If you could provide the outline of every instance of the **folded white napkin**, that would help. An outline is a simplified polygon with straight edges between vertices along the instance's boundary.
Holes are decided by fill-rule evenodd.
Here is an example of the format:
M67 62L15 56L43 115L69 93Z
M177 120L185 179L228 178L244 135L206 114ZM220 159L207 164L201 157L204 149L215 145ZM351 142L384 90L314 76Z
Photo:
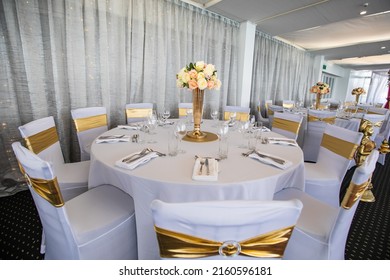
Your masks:
M135 154L138 154L142 151L138 151L140 152L133 153L126 156L122 158L115 162L115 165L119 167L132 170L139 166L148 162L152 159L159 156L158 155L156 152L150 152L143 156L130 162L123 162L123 160Z
M192 178L193 180L202 181L217 181L218 179L218 162L216 159L212 158L207 158L208 162L208 168L207 170L206 162L206 158L198 157L195 161ZM201 166L201 161L204 162L202 169L202 172L200 172Z
M130 136L128 135L104 135L106 136L101 136L97 138L95 142L98 143L112 143L125 142L129 142L130 140Z
M139 130L140 126L141 125L135 124L131 124L133 125L118 125L117 128L131 130Z
M281 138L269 137L268 139L268 143L273 144L287 145L294 146L298 146L297 142L295 140L286 138Z
M254 153L251 154L247 157L250 157L264 163L272 165L281 169L286 169L292 165L292 162L281 158L273 155L268 154L261 152L258 153L264 156L259 156L258 154ZM285 163L280 163L270 158L268 158L268 156L273 158L283 160L284 162Z
M261 130L263 132L268 132L272 131L268 128L264 126L260 127L255 128L255 130L259 130L260 131Z

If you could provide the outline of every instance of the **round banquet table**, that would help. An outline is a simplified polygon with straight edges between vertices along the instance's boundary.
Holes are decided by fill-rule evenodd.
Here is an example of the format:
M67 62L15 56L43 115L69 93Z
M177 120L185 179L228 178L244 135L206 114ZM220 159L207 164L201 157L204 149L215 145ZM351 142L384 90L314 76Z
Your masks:
M304 190L304 172L303 153L300 147L271 144L258 144L256 150L277 156L292 162L291 166L283 170L242 155L240 154L249 150L239 146L245 143L241 134L237 131L229 131L229 151L227 159L219 161L218 181L196 181L192 179L192 175L196 156L205 156L218 157L218 141L197 143L182 141L178 147L186 152L173 157L169 156L155 158L147 163L132 170L125 169L115 166L116 161L130 154L142 150L145 146L167 154L168 136L173 131L170 125L155 129L156 134L147 136L148 138L156 140L158 143L135 143L131 142L107 143L93 143L91 147L91 163L89 181L89 187L93 188L101 184L111 184L121 189L133 197L135 205L139 259L159 259L159 251L153 225L153 221L150 204L155 198L168 202L187 202L205 200L272 200L274 193L284 188L293 187ZM124 134L129 135L139 134L141 138L145 135L140 131L115 128L108 131L104 135ZM201 126L202 131L217 132L215 121L205 120ZM272 132L263 132L263 136L281 136Z

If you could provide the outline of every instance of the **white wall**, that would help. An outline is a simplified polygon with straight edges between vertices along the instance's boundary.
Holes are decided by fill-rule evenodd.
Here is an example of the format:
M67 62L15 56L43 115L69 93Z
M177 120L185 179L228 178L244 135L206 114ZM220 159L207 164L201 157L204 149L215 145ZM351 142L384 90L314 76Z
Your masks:
M351 70L346 68L341 67L332 63L325 61L323 61L323 66L324 64L327 68L322 70L322 71L335 77L335 84L333 89L332 90L332 99L343 101L347 100L351 100L351 99L348 92L348 85L350 77Z

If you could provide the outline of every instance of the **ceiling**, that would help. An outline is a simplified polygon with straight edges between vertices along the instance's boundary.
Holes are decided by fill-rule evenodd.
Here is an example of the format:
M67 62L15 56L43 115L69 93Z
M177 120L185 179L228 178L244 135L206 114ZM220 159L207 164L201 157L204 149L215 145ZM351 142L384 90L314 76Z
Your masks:
M257 29L276 38L311 52L316 55L323 55L325 60L330 61L343 67L358 70L390 70L390 0L338 0L181 0L183 1L219 14L239 22L249 21L255 24ZM368 11L365 15L359 15L362 10Z

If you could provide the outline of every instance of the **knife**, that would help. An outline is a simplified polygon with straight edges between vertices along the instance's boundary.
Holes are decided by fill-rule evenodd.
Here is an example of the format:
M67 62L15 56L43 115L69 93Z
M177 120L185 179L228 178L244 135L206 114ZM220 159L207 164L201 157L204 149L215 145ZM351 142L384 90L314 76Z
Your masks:
M209 160L207 157L205 161L205 166L207 171L207 175L211 174L210 173L209 166Z

